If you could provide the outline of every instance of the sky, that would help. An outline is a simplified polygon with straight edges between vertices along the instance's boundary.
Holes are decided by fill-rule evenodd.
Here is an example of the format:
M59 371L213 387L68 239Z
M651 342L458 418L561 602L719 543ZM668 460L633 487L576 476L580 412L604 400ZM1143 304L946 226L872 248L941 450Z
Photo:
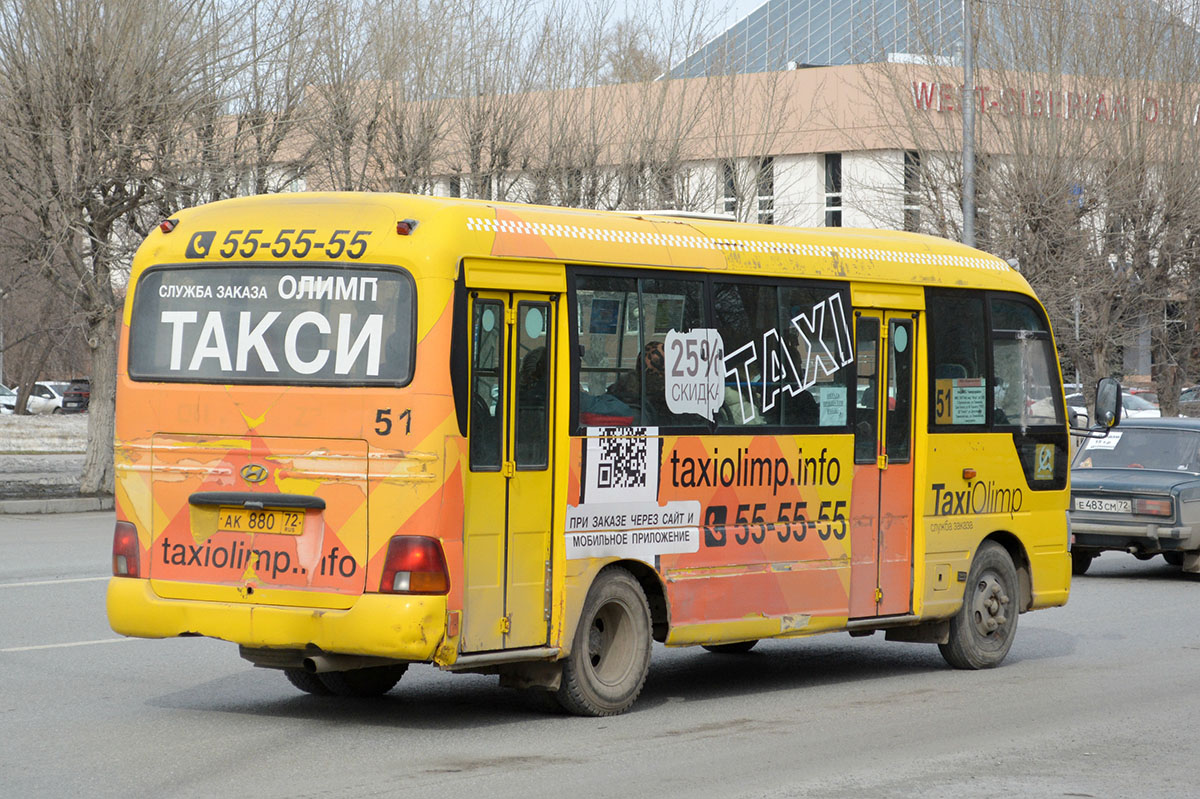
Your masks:
M744 18L754 10L768 1L766 0L730 0L730 10L725 14L723 29L728 27Z

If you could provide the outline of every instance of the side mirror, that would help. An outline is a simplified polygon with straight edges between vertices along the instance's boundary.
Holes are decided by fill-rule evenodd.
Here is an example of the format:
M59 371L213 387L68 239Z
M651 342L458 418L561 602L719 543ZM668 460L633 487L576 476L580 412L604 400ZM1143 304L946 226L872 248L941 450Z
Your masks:
M1084 430L1088 428L1089 424L1089 418L1087 412L1072 412L1070 414L1069 423L1071 428Z
M1122 392L1120 383L1117 379L1109 377L1098 381L1096 392L1096 411L1094 417L1099 425L1105 428L1111 428L1118 424L1121 416L1122 406Z

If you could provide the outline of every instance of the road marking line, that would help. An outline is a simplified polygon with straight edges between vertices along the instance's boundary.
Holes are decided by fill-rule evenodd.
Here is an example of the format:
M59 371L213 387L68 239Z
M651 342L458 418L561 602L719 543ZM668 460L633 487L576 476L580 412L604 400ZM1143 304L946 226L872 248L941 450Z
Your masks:
M22 647L15 647L0 649L0 653L7 653L73 647L138 640L133 638L123 638L115 638L54 644L28 646Z
M35 581L8 583L0 583L0 588L22 587L29 586L39 586L86 582L106 581L112 578L105 576L103 577L67 578L52 580Z

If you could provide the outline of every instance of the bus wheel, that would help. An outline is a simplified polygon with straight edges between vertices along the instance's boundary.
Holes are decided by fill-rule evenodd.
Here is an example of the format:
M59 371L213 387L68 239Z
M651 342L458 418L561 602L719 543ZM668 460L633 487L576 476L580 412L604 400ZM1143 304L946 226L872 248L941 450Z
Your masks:
M601 572L589 590L574 638L572 652L563 664L562 681L556 695L559 702L569 713L586 716L605 716L618 714L629 708L640 694L648 673L651 654L651 618L645 594L635 578L624 568L611 568Z
M392 689L399 681L407 669L407 664L401 664L340 671L321 672L317 675L331 694L343 697L371 697L383 695Z
M284 668L283 672L290 683L298 689L306 693L321 696L328 696L332 694L330 690L320 679L318 675L309 672L301 668Z
M1018 622L1018 585L1016 569L1007 551L997 543L988 541L982 544L973 561L966 585L962 607L950 621L948 643L939 645L942 655L952 667L962 669L977 669L994 667L1002 662L1011 646Z
M1072 570L1072 575L1082 575L1087 572L1095 556L1093 553L1074 550L1071 552Z
M710 652L721 654L741 654L751 651L759 641L755 639L753 640L724 644L702 645L702 648Z

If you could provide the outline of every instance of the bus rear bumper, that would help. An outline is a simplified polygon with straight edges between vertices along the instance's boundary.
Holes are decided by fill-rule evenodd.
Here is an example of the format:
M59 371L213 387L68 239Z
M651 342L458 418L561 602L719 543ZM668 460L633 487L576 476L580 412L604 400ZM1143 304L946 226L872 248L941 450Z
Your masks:
M170 599L157 597L147 579L115 577L109 580L106 603L109 622L114 631L125 636L152 638L198 635L233 642L248 648L308 649L314 647L324 652L381 657L418 662L432 661L446 634L446 596L362 594L351 608L339 610Z

